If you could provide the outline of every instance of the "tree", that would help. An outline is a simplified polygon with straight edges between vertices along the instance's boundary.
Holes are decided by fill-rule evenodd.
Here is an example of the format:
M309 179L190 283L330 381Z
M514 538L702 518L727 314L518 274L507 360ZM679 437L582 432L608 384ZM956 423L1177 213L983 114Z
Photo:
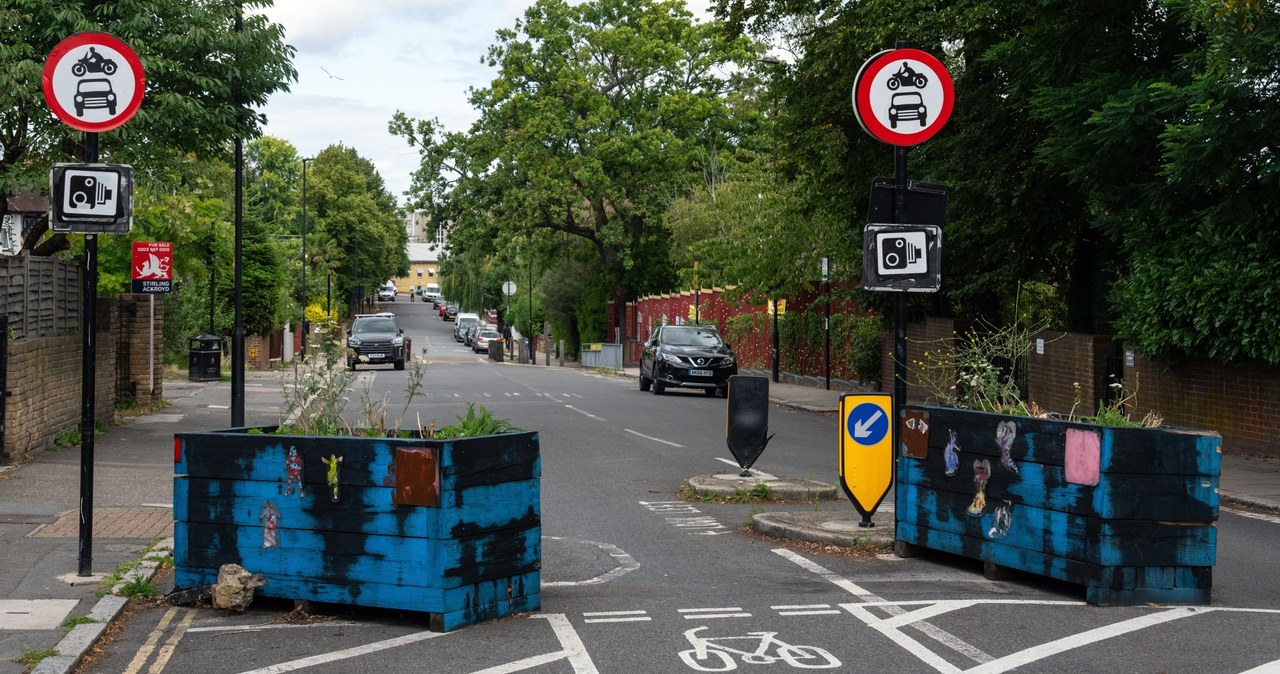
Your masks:
M0 193L10 194L22 189L46 190L50 163L82 160L81 133L59 122L49 111L41 89L42 66L53 47L65 37L84 31L105 31L122 39L137 51L146 71L147 87L142 107L126 125L101 135L100 157L105 161L134 164L141 184L194 155L207 158L226 154L230 139L256 136L265 117L252 109L263 106L272 93L283 90L297 76L290 62L294 49L284 43L283 29L252 10L270 5L270 0L246 0L236 3L207 0L140 0L49 2L42 0L3 0L0 4L0 24L6 28L0 68L0 168ZM42 221L26 240L25 247L46 255L69 246L66 235L53 235L41 245L48 224ZM246 9L242 32L234 31L236 8Z
M746 62L751 55L746 40L726 40L712 24L695 23L681 1L599 0L572 5L562 0L538 0L512 30L499 31L498 42L489 49L488 63L500 73L489 87L471 91L471 101L481 116L466 136L442 133L435 122L414 122L398 114L391 128L421 150L424 164L414 183L418 202L435 209L431 217L451 221L450 246L484 237L469 237L465 232L502 230L507 238L534 230L566 233L592 243L618 306L641 292L666 290L674 283L661 216L699 168L699 153L709 137L726 135L731 124L722 95L726 83L716 68Z
M358 154L355 149L332 144L317 155L310 165L308 176L308 211L315 216L308 219L309 238L313 225L332 246L325 254L337 262L335 281L339 297L353 297L357 287L363 287L366 296L370 295L388 279L408 275L407 234L397 213L395 201L371 162Z

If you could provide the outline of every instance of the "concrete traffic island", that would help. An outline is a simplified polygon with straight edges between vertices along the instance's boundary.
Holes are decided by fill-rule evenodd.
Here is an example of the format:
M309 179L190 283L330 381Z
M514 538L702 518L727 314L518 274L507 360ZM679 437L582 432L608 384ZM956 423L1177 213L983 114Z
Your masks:
M745 494L750 494L764 485L768 490L767 498L773 500L793 500L800 501L835 500L840 494L834 485L817 481L804 479L782 478L762 475L740 476L736 474L721 473L695 476L688 480L687 485L695 497L716 498L731 498Z
M756 514L752 519L752 530L759 534L779 538L846 547L889 547L893 545L895 536L893 510L885 512L878 510L872 517L872 527L861 527L862 516L855 512L814 511L806 512L773 512Z
M776 512L758 513L752 517L752 531L761 535L784 539L845 547L890 547L894 541L894 516L892 508L880 508L872 518L872 527L861 527L862 516L853 511L812 510L796 512ZM687 493L694 498L721 499L729 500L754 496L761 485L767 488L767 501L798 501L807 502L843 500L844 496L835 485L818 481L794 478L781 478L765 475L710 474L695 476L687 481Z

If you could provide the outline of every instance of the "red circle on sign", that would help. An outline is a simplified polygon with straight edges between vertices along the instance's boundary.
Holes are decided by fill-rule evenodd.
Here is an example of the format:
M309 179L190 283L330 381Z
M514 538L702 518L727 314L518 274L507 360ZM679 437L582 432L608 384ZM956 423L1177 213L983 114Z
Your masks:
M898 146L914 145L929 139L943 127L950 117L954 100L953 83L947 70L939 60L926 52L914 49L893 49L875 54L861 67L853 88L853 102L857 119L867 133L886 143ZM891 66L915 62L924 72L903 71L888 73ZM916 123L921 127L912 132L902 131L892 127L901 122ZM889 98L889 105L885 106L885 98ZM897 111L901 99L901 112ZM887 94L878 85L884 86Z
M145 76L141 61L130 47L116 37L106 33L88 32L67 37L55 46L46 61L42 76L42 86L46 101L56 116L71 127L88 132L109 131L125 123L140 107L145 88ZM90 54L96 54L99 60L87 60ZM115 61L117 55L124 63ZM106 54L97 54L98 49Z

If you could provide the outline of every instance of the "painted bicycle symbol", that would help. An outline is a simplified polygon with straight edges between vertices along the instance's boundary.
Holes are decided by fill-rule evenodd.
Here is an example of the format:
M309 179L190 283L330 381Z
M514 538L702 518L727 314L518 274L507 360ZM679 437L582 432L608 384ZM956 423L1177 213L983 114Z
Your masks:
M687 630L684 635L692 645L692 649L679 652L679 656L688 666L697 671L718 672L734 670L737 666L734 656L740 656L743 663L768 665L783 661L795 668L818 669L840 668L841 663L827 651L815 646L793 646L776 638L777 632L751 632L745 636L700 638L696 633L710 628L704 626ZM744 642L757 641L754 650L741 650L728 646L724 642Z

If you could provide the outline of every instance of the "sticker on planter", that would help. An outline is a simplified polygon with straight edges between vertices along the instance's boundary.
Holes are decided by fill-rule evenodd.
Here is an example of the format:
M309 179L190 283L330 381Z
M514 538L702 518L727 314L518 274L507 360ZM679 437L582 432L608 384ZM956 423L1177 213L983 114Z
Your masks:
M957 433L953 430L949 430L949 441L944 450L944 454L946 469L944 474L948 477L953 477L958 470L959 464L959 452L960 448L957 441Z
M1094 486L1099 485L1100 475L1100 440L1097 431L1079 429L1067 429L1065 441L1065 472L1067 482L1081 485Z
M987 533L989 538L997 540L1005 538L1010 531L1013 505L1010 501L1004 501L994 509L994 523Z
M1005 467L1017 474L1019 471L1011 456L1011 448L1016 436L1016 425L1014 421L1008 420L998 424L996 432L996 441L1001 450L1001 464Z
M340 497L339 476L339 467L344 458L333 454L327 458L322 457L322 461L327 465L326 481L331 493L331 502L337 503Z
M929 451L928 444L929 416L926 410L905 410L905 417L904 422L905 430L902 435L901 445L903 453L909 457L919 459L927 459Z
M285 464L286 479L285 484L284 495L287 496L293 495L296 487L297 494L301 497L303 494L304 486L302 478L303 464L302 460L296 448L297 447L291 446L288 451Z
M973 479L977 490L973 501L968 508L967 511L970 516L979 517L983 514L986 504L985 488L989 479L991 472L991 467L989 459L976 459L973 464L974 472Z
M278 543L277 534L277 529L279 518L279 511L270 500L266 500L259 518L263 523L263 548L271 548L276 547Z

